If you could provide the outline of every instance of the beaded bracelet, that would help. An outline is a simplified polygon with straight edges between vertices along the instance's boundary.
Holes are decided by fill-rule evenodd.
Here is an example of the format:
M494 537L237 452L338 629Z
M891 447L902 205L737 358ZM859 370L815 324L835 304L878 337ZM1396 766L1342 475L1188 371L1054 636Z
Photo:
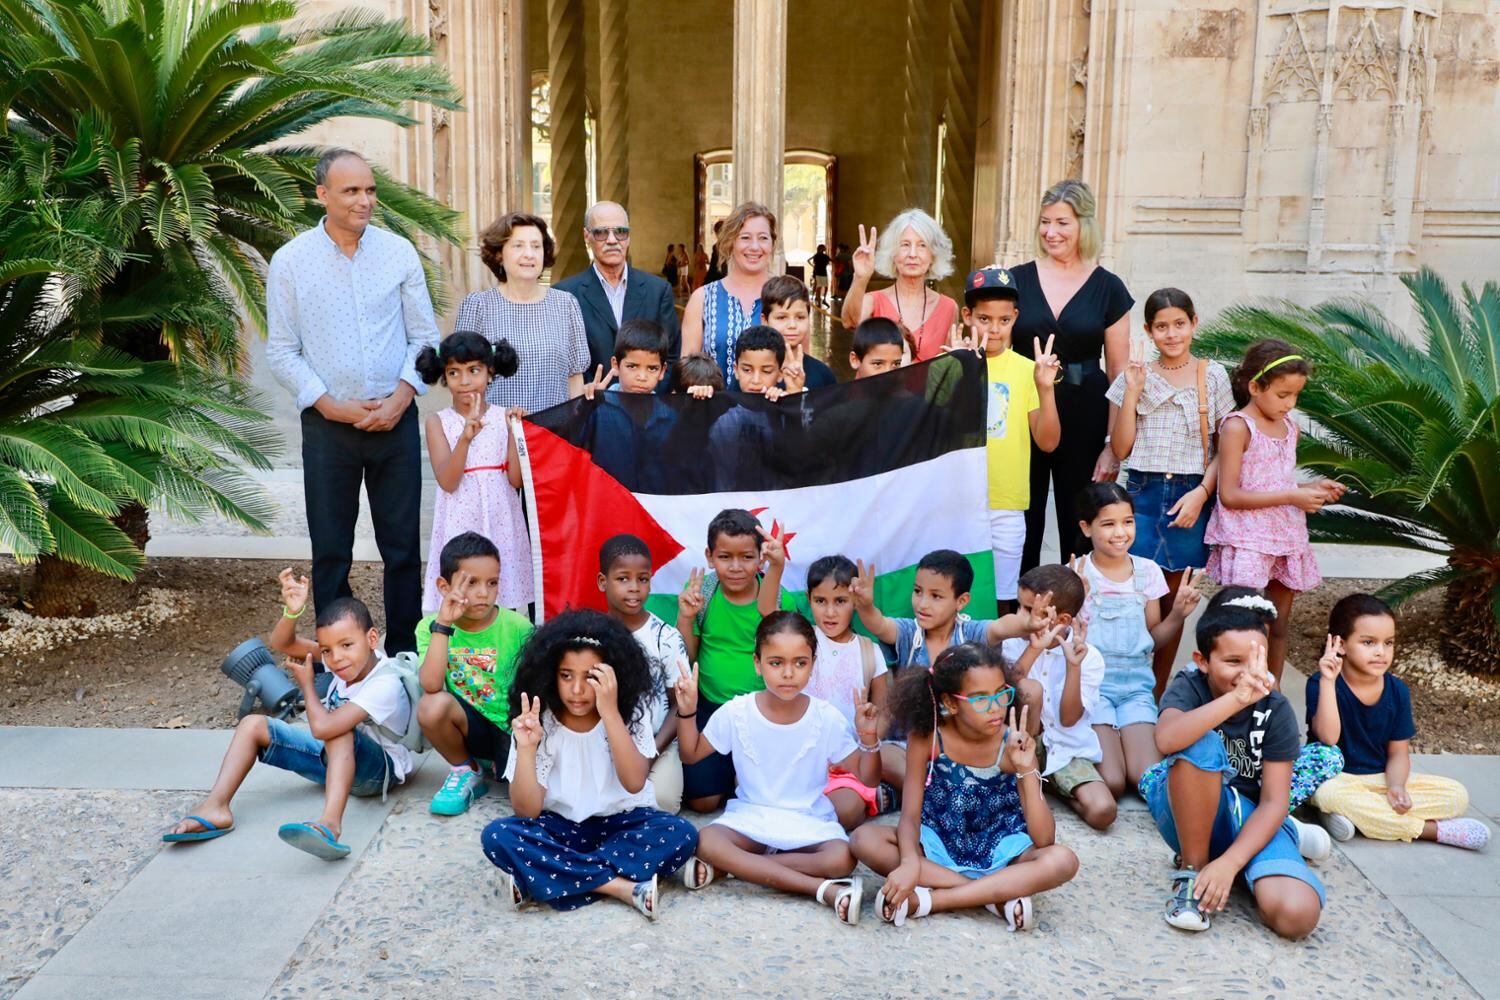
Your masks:
M306 609L305 603L302 608L295 614L290 613L287 607L283 604L282 611L283 618L289 620L296 620L300 618Z

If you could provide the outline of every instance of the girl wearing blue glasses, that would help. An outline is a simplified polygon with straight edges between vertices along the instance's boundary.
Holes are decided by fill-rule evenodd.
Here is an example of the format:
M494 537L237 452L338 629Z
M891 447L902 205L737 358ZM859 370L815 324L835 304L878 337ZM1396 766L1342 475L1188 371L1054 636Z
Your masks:
M1003 917L1011 930L1028 930L1033 924L1031 896L1069 881L1077 872L1078 860L1068 848L1054 843L1054 819L1043 797L1034 736L1026 729L1032 709L1028 703L1015 712L1016 688L1009 684L999 652L978 643L949 647L929 670L910 671L897 685L890 708L892 719L910 728L901 820L897 827L865 825L853 832L850 845L857 859L888 878L875 897L880 918L899 926L909 917L980 906Z

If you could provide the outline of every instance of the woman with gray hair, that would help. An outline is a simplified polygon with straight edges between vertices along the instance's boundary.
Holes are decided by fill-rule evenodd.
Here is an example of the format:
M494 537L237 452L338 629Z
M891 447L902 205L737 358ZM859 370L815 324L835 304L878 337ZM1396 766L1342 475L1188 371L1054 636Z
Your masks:
M1060 442L1050 454L1033 446L1030 461L1030 496L1021 566L1022 572L1039 564L1049 486L1054 494L1061 556L1088 551L1087 541L1081 538L1073 500L1089 482L1114 480L1120 467L1107 442L1114 407L1106 399L1107 388L1127 363L1130 343L1129 314L1134 302L1121 278L1097 264L1101 241L1094 194L1082 181L1070 179L1055 184L1042 195L1037 234L1037 258L1010 268L1019 294L1018 315L1013 327L1012 342L1015 351L1033 360L1050 338L1055 338L1053 350L1061 366L1056 402L1061 428Z
M940 354L959 312L953 299L929 288L928 283L941 280L954 272L953 243L933 217L914 207L897 215L886 228L883 237L872 226L867 239L864 225L859 226L860 242L851 259L855 276L842 305L841 320L849 330L873 316L895 320L908 341L914 361L925 361ZM867 295L866 290L871 277L876 272L895 279L892 286Z

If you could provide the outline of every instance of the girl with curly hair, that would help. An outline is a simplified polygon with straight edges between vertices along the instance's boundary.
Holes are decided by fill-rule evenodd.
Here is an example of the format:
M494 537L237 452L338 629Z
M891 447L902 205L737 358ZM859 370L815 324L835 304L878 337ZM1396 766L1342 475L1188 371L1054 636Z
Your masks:
M481 836L484 853L501 871L501 899L514 910L533 900L560 910L576 909L607 895L628 903L652 920L658 912L658 875L676 872L694 852L698 834L691 823L658 810L648 774L656 746L647 711L653 684L643 653L626 626L597 611L577 610L562 613L536 630L520 653L510 696L513 748L505 774L515 815L490 822Z

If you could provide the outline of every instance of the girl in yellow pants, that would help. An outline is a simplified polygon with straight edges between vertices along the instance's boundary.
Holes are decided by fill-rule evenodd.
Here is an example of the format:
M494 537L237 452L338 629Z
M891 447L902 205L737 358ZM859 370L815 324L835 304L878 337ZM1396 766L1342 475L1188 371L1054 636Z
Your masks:
M1333 838L1347 841L1357 830L1369 839L1408 841L1423 839L1476 850L1486 846L1491 832L1481 821L1463 816L1468 807L1468 793L1459 782L1443 777L1411 773L1409 742L1415 733L1408 686L1388 673L1395 656L1395 618L1389 606L1369 594L1352 594L1340 600L1331 610L1328 634L1318 673L1309 678L1306 697L1309 739L1340 747L1345 759L1344 772L1321 784L1310 800L1321 812Z

